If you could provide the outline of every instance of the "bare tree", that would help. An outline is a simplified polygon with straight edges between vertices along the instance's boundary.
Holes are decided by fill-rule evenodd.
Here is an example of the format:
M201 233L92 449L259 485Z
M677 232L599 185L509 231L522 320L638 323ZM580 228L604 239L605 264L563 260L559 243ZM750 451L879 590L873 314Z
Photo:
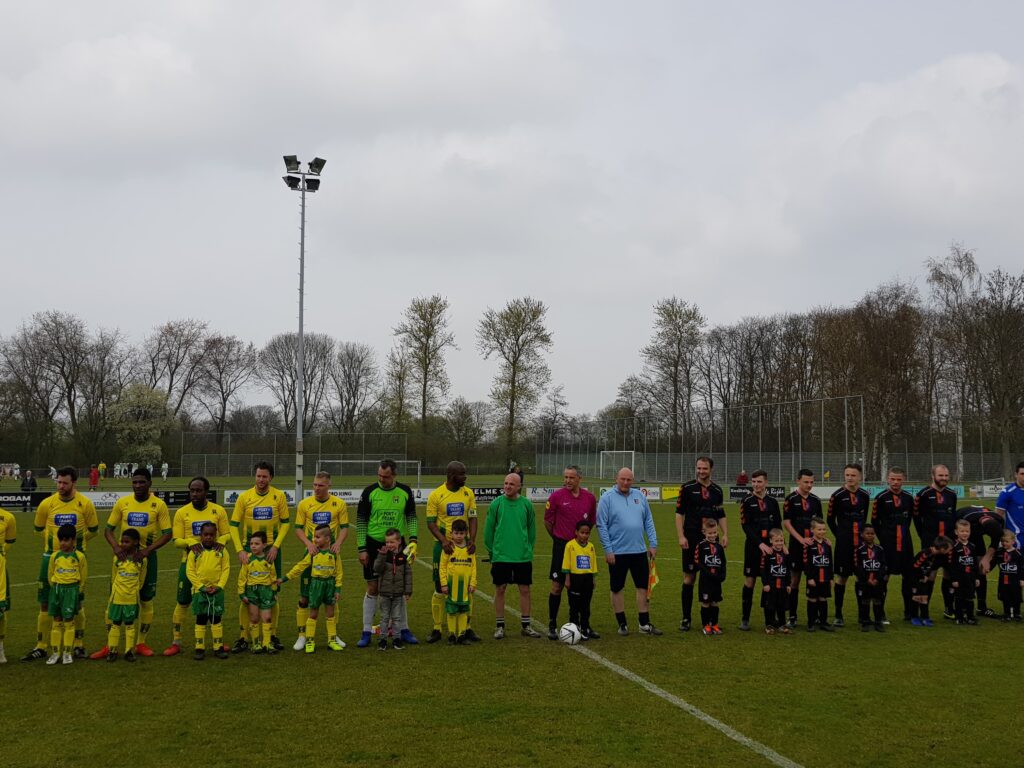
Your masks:
M550 380L550 370L543 355L554 343L544 323L548 308L539 300L528 297L512 300L501 310L487 309L479 323L477 331L477 348L486 360L495 355L499 361L499 368L491 388L491 400L504 414L501 425L509 458L514 458L517 427L530 414Z
M165 392L168 406L176 417L187 404L201 381L203 373L203 354L208 328L207 323L194 319L182 319L168 322L156 328L143 344L142 357L144 373L143 381L151 388Z
M283 416L286 428L295 429L297 406L298 337L294 332L275 335L261 350L258 357L258 374L263 385L270 393ZM305 371L303 392L304 404L302 419L304 432L311 430L322 415L333 364L335 342L329 335L317 333L304 333L304 351Z
M327 418L336 430L343 433L353 433L368 411L376 404L379 394L377 389L379 376L373 348L366 344L340 341L331 371L331 404L326 413Z
M479 446L487 433L490 417L490 405L485 402L470 402L461 396L451 401L445 410L443 420L445 430L453 445L454 453L453 458L464 458L466 452Z
M77 443L87 456L95 456L110 436L111 418L110 411L113 404L119 400L126 387L133 382L136 374L135 355L117 330L100 329L89 342L86 362L83 367L79 389L80 408L78 414L78 428L75 435Z
M436 294L429 297L418 297L413 299L405 311L403 321L394 328L394 333L404 347L412 365L412 381L418 387L421 425L422 432L426 432L428 410L444 398L450 389L450 381L445 369L444 353L448 348L456 349L454 334L449 331L448 300Z
M412 377L413 365L409 357L400 348L393 348L389 351L386 361L378 408L381 415L380 421L383 427L397 431L403 431L410 418L410 405L412 394Z
M540 431L550 439L558 439L567 430L569 413L567 412L568 402L564 395L564 385L558 385L550 389L544 396L541 411L538 415L536 422Z
M200 360L198 381L193 396L209 416L217 433L222 436L227 430L229 409L240 405L239 397L242 390L255 377L257 354L254 345L235 336L212 334L205 339Z

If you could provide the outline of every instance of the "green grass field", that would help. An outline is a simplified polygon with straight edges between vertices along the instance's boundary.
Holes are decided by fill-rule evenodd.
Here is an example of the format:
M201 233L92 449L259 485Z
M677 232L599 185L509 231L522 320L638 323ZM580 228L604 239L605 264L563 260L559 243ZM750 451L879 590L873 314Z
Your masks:
M349 538L339 630L350 647L343 652L296 653L195 662L189 654L127 663L78 662L68 667L16 661L34 643L39 539L32 534L30 515L17 514L20 536L8 557L12 599L5 645L9 663L0 669L5 742L0 754L17 766L103 765L124 761L136 765L170 766L198 760L224 766L319 764L351 766L380 762L422 765L544 766L567 762L592 766L713 764L717 766L771 765L759 744L783 756L777 763L808 766L1016 765L1019 755L1010 714L977 717L986 702L998 701L1001 714L1018 711L1024 701L1011 666L1001 660L1000 650L1021 647L1024 627L988 620L973 629L942 621L931 631L902 624L898 588L890 590L889 614L897 619L886 634L863 633L853 624L833 635L765 636L755 601L752 633L739 632L741 536L735 505L727 506L732 534L730 569L722 610L724 637L678 633L680 572L671 504L655 504L661 582L652 595L652 620L666 631L664 637L616 636L603 573L594 597L594 625L604 636L581 651L543 639L490 639L495 612L487 599L477 600L474 624L486 641L468 648L420 645L401 652L357 649L363 587L353 536ZM102 618L108 551L103 540L93 540L86 643L91 651L103 644ZM160 650L168 644L178 552L169 548L160 553L161 578L150 645ZM546 623L549 549L538 504L538 542L535 559L534 617ZM430 632L430 572L420 567L410 608L410 627L422 639ZM282 641L292 643L297 586L288 583L282 593ZM686 702L753 742L741 743L679 706ZM299 543L291 536L284 550L287 566L299 559ZM236 605L229 596L226 637L234 641ZM647 681L647 687L607 669L608 661ZM492 595L487 564L481 563L480 593ZM246 478L217 480L218 488L247 487ZM480 487L499 483L497 478L471 478ZM847 601L847 620L856 615L852 595ZM631 628L635 628L635 608L627 597ZM655 686L673 702L650 692Z

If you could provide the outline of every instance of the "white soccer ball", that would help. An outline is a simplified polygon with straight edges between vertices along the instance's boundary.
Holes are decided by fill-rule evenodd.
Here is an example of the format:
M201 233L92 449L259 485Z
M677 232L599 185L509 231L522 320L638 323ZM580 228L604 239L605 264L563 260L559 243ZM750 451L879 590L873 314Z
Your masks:
M582 634L579 628L574 623L566 623L559 629L559 638L562 642L570 645L574 645L580 642Z

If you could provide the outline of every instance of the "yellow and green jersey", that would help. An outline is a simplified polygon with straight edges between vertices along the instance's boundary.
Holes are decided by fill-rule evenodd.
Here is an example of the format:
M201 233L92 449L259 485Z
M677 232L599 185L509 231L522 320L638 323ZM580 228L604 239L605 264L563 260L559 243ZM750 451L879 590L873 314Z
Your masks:
M129 559L120 561L115 561L113 573L111 593L111 602L116 605L134 605L138 603L140 590L145 580L147 565L147 561L136 562Z
M562 572L572 574L583 574L587 573L594 574L598 572L595 546L590 541L583 547L574 538L566 544L563 557Z
M87 562L83 552L77 549L69 553L58 551L54 552L49 559L48 574L48 581L51 585L55 584L66 585L77 584L83 589L87 578Z
M451 554L443 553L440 565L440 583L448 587L448 600L458 603L463 603L469 600L469 586L476 587L477 581L477 565L475 555L469 553L467 547L455 547Z
M36 510L34 518L34 528L36 532L42 532L44 539L44 553L50 553L59 549L57 531L61 525L68 524L75 526L77 533L77 547L84 551L87 539L92 537L98 531L99 523L95 507L91 501L81 493L76 492L70 500L64 501L57 492L45 499Z
M263 556L250 556L248 563L241 566L238 581L238 593L243 594L247 586L273 586L276 579L276 567Z
M199 590L211 586L217 586L223 590L228 582L230 569L230 557L226 549L217 550L212 548L202 550L199 554L189 551L186 563L186 574L194 589Z
M269 543L280 549L289 526L289 513L286 495L281 491L271 486L265 493L261 494L253 487L240 494L236 502L230 521L230 534L237 551L241 551L246 548L252 533L256 531L265 531Z
M201 527L204 522L214 522L217 526L217 542L225 546L230 541L229 524L226 511L222 506L208 501L206 505L202 510L197 510L191 503L180 508L176 511L172 524L172 533L174 546L182 550L182 563L187 560L188 551L195 545L200 543Z
M458 519L468 520L477 517L477 510L475 496L473 490L465 486L455 491L448 490L447 484L443 484L429 494L426 507L426 518L427 522L435 521L442 534L448 535L451 530L451 524Z
M290 580L299 577L306 569L310 569L312 578L333 578L336 586L341 588L343 572L341 558L328 549L318 551L315 555L311 555L307 552L306 556L301 560L289 571L285 580Z
M341 529L349 528L349 518L347 505L345 501L331 494L324 502L318 501L315 496L306 497L298 506L295 513L294 526L298 529L302 529L308 539L312 542L315 530L319 525L330 525L331 541L335 541Z
M9 545L14 543L16 539L16 519L13 514L4 509L0 508L0 557L5 556Z
M138 530L143 548L149 546L162 535L172 533L172 525L169 511L165 502L152 494L146 499L139 501L134 494L117 499L108 518L107 527L118 537L127 529Z

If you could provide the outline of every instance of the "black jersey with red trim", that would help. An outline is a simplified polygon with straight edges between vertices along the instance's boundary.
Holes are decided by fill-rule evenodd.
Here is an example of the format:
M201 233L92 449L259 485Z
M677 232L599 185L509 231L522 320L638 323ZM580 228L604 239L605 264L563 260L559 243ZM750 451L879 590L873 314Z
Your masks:
M719 542L712 542L703 538L694 549L694 561L697 569L705 578L711 578L724 583L727 567L725 550Z
M819 583L830 581L834 575L834 562L832 545L826 538L819 541L812 539L809 544L804 547L803 558L803 565L806 578L817 581Z
M867 492L862 487L853 492L843 487L833 493L829 499L827 515L827 522L834 535L845 543L852 544L855 548L860 542L860 534L868 519L871 500Z
M913 554L913 543L911 537L911 521L913 516L914 498L909 492L901 490L898 494L887 488L875 496L872 507L871 522L875 529L881 543L885 549L893 558L894 562L908 553Z
M957 495L947 487L940 490L930 486L918 492L915 498L914 521L923 548L931 546L939 535L955 539L955 526L957 502Z
M788 521L805 540L811 538L811 520L815 517L823 518L821 501L819 497L812 493L805 497L795 490L785 498L783 505L783 519ZM791 538L790 547L791 551L798 551L803 546Z
M953 580L957 580L969 578L977 578L978 573L979 557L977 550L970 542L961 542L957 541L954 545L949 561L949 567Z
M1019 549L1006 550L1001 548L993 556L993 570L998 569L999 585L1011 585L1015 583L1019 586L1020 581L1024 576L1024 556Z
M721 487L712 482L705 486L695 479L681 485L676 504L676 513L683 516L683 527L685 532L698 534L693 538L700 538L704 518L719 520L725 517L723 492Z
M869 582L874 575L876 583L883 581L887 572L887 563L884 548L877 543L873 544L861 543L854 553L854 570L858 581Z
M988 549L996 550L1000 549L1000 542L1004 528L1002 520L999 516L982 506L970 506L957 510L957 519L967 520L971 527L970 541L975 548L977 554L982 557ZM985 540L986 536L989 540L987 546Z
M950 555L942 553L932 553L929 548L924 548L916 557L912 566L912 571L917 580L923 580L929 577L934 572L948 564Z
M769 532L774 528L781 528L782 522L781 513L777 500L767 495L760 498L752 493L746 496L740 504L740 522L748 541L770 545Z
M790 575L789 554L784 551L780 552L773 549L772 554L762 555L761 570L762 585L769 587L773 591L784 590L790 583Z

